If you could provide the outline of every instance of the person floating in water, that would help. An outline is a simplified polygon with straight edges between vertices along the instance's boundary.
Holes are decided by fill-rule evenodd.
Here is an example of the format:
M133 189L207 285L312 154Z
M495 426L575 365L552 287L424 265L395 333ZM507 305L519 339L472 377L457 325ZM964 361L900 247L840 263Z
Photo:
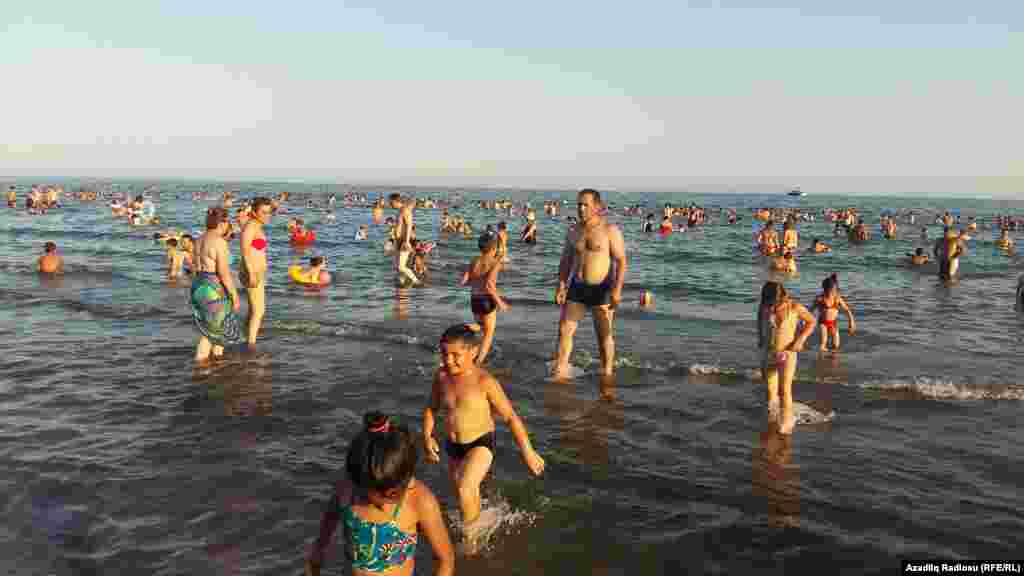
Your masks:
M849 334L854 336L856 329L856 324L850 307L839 291L837 274L833 274L822 280L822 293L816 299L810 310L811 314L816 310L820 310L818 321L821 337L820 350L825 352L828 348L828 340L831 335L834 350L838 351L840 347L840 338L837 324L840 309L846 314L849 324Z
M792 395L792 383L796 370L797 353L803 350L804 344L813 332L816 324L814 316L802 305L791 299L782 284L768 281L763 287L757 316L758 326L758 346L762 353L762 373L768 388L769 419L778 423L780 434L791 434L795 423ZM798 326L801 321L805 324L798 334Z
M57 252L57 246L53 241L44 243L44 255L38 259L38 268L39 272L53 274L61 274L64 270L64 263L62 258Z
M423 411L423 439L430 462L440 462L440 447L434 436L435 416L445 411L445 450L448 455L448 472L452 488L459 500L467 542L472 548L478 527L474 525L481 513L480 485L487 474L494 459L495 441L495 425L491 414L496 414L509 425L524 460L531 473L539 476L544 472L545 463L532 446L525 424L516 413L499 382L485 369L477 365L475 357L479 352L478 325L457 325L447 329L441 337L440 344L443 365L435 372L428 406Z
M483 328L483 336L477 359L478 364L483 365L491 348L496 328L496 316L498 311L508 310L508 305L498 292L496 285L497 276L502 267L498 254L499 239L496 234L485 232L478 241L480 255L473 259L462 276L460 285L469 284L472 288L470 303L472 312L477 321Z
M438 500L431 490L414 476L419 457L417 444L412 433L383 414L372 412L364 416L363 431L352 440L345 460L345 477L334 484L333 493L324 510L318 536L311 546L305 562L305 575L319 576L325 556L325 551L332 542L339 521L344 524L344 554L352 573L356 575L383 573L410 576L414 573L415 555L421 531L431 546L435 558L434 575L453 576L455 566L455 555Z
M314 256L309 259L310 269L299 269L297 274L295 275L301 283L313 285L325 285L330 283L331 279L331 275L324 269L327 262L325 257L321 256Z
M601 359L601 375L613 374L615 350L613 333L614 313L620 302L627 266L627 260L622 232L618 227L597 214L601 206L600 194L594 189L584 189L577 194L577 207L581 225L569 229L563 248L559 268L559 284L554 299L562 308L559 324L559 344L554 366L554 376L566 379L569 375L569 362L577 324L590 308L599 344Z

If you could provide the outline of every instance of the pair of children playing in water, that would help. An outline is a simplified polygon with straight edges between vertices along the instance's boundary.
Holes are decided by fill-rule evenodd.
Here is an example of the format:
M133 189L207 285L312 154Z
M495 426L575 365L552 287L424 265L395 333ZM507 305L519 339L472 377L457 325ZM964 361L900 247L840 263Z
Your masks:
M804 344L814 331L816 324L820 324L821 350L826 350L830 336L835 350L840 344L838 329L836 324L840 309L846 313L850 324L849 331L852 336L856 329L853 316L847 303L839 293L837 277L834 273L822 282L823 291L809 310L791 299L782 284L768 281L763 287L757 316L758 328L758 346L762 351L762 371L768 390L769 419L778 424L780 433L791 434L795 423L792 395L792 383L796 370L797 353L803 350ZM813 315L813 310L820 310L818 318Z
M434 550L436 575L454 574L454 554L437 498L428 487L413 477L419 456L417 444L409 429L376 412L364 418L364 430L351 442L346 461L346 478L337 482L322 519L319 536L313 544L306 562L306 575L317 575L339 520L344 520L345 554L353 572L358 574L392 571L405 575L413 574L415 550L421 530ZM531 445L525 425L515 412L501 386L493 376L475 363L479 349L478 326L458 325L445 330L440 342L442 365L435 373L429 403L424 411L423 440L429 461L440 462L440 447L434 436L434 417L441 410L446 411L446 432L445 449L448 454L448 474L453 489L459 500L468 544L472 544L480 511L480 485L493 463L495 442L492 410L508 422L526 463L532 473L538 475L544 471L544 462Z

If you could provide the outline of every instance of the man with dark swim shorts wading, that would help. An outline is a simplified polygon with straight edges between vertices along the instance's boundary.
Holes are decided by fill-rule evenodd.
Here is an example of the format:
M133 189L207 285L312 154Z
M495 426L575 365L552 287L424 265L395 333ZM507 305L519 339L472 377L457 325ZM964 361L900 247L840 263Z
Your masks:
M620 301L627 265L623 237L619 227L606 221L599 213L603 206L599 193L591 188L579 192L577 202L579 224L568 231L562 253L559 269L559 284L556 294L556 303L562 306L559 328L559 344L553 370L555 378L569 377L569 360L578 321L584 317L587 309L591 310L600 350L602 375L612 375L614 360L613 314Z

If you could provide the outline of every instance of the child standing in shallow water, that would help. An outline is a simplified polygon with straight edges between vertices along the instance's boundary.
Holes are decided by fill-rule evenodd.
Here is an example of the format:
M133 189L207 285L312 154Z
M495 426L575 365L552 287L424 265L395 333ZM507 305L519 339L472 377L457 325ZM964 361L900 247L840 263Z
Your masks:
M496 289L496 278L502 266L498 252L500 240L495 233L484 233L479 239L478 244L481 254L472 261L464 273L460 285L470 284L472 288L471 297L471 309L477 322L483 326L483 337L476 363L482 366L491 348L496 328L496 312L507 310L509 306Z
M816 299L810 310L813 314L815 310L820 309L819 321L821 338L820 351L828 350L828 339L831 334L833 345L833 350L840 350L840 338L837 323L840 309L846 314L849 324L849 335L853 335L856 330L856 324L852 312L844 298L839 293L837 274L833 274L822 281L822 293Z
M393 423L383 414L371 413L364 417L364 430L351 442L346 459L346 478L338 481L322 518L320 532L307 557L305 571L306 576L319 575L325 549L331 542L339 520L344 523L345 553L353 574L359 575L382 572L405 576L413 575L419 532L424 533L436 557L435 574L450 576L454 573L454 554L438 501L429 488L413 477L419 456L416 443L409 429Z
M433 462L440 462L440 447L433 434L435 426L435 414L443 409L446 413L445 424L449 479L460 503L467 543L473 546L479 526L474 524L481 514L480 485L490 468L494 458L495 438L495 424L492 418L492 411L508 423L522 453L523 460L533 474L539 475L544 471L545 462L532 447L525 425L516 413L499 382L486 370L476 365L474 358L479 349L476 326L458 325L450 328L442 335L440 345L443 364L435 373L429 404L424 411L423 435L428 459Z
M802 305L792 300L782 285L775 282L768 282L763 286L758 313L758 345L762 352L762 373L768 388L769 419L778 422L780 434L791 434L795 423L792 395L792 383L796 369L797 352L802 351L807 338L814 332L815 317ZM797 333L798 325L803 320L803 329ZM781 414L779 396L781 391Z

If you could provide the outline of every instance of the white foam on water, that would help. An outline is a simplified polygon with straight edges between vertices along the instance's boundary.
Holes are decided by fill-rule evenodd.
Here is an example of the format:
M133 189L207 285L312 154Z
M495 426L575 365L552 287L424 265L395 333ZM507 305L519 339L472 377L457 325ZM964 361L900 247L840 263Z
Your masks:
M806 404L794 401L793 406L794 414L797 424L819 424L832 421L835 416L834 410L826 414L819 411Z
M926 398L948 400L1024 400L1024 386L1016 385L997 386L993 385L974 385L958 383L947 380L925 377L917 377L913 381L901 380L877 381L858 384L861 388L907 392Z
M724 367L714 364L694 363L689 366L687 370L690 375L714 375L741 376L747 379L754 380L760 380L762 376L760 369L754 368L743 369L728 367Z
M481 499L481 513L471 528L472 538L466 538L467 532L461 518L461 512L457 509L451 509L446 512L450 522L462 541L458 546L459 551L464 554L471 555L481 554L489 552L493 549L498 536L510 533L521 528L533 526L537 519L537 514L520 510L513 509L510 504L499 497L491 499L485 498Z
M569 371L568 378L573 379L579 378L587 374L585 369L570 363L569 367ZM548 374L552 373L554 366L554 361L549 361L545 363Z

